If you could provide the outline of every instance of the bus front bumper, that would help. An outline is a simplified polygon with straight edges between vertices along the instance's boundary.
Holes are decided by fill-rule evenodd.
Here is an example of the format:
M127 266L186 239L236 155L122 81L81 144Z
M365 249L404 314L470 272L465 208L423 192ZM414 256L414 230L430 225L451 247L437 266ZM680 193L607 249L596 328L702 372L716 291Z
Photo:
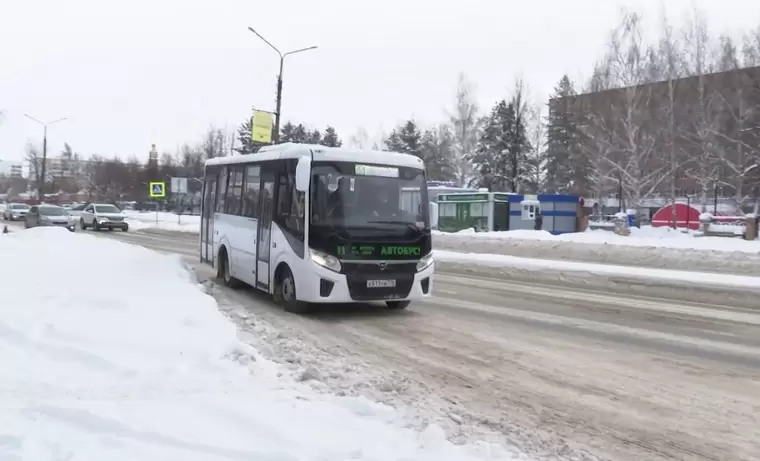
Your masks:
M318 303L343 303L389 301L410 301L421 300L432 296L434 264L432 263L418 273L415 268L416 262L408 269L401 270L396 268L394 264L387 264L385 271L369 270L369 264L356 265L344 268L344 273L338 273L313 263L313 271L306 271L304 283L299 283L298 298L304 301Z

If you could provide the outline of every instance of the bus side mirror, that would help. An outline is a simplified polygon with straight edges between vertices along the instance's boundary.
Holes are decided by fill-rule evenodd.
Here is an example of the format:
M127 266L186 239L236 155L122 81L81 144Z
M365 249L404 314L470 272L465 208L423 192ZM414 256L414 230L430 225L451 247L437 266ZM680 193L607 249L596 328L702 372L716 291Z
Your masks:
M309 188L310 179L311 173L311 157L300 157L296 169L296 173L295 182L296 190L300 192L307 192Z

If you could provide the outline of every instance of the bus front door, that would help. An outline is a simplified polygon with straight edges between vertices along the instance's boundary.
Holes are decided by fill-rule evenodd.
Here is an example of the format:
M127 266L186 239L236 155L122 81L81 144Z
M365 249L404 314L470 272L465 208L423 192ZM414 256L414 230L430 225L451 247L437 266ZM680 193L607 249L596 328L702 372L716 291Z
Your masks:
M262 183L259 206L261 211L258 229L258 233L256 253L257 262L256 267L256 277L257 287L264 290L269 291L270 283L270 270L269 265L270 261L271 239L271 227L273 218L274 206L274 185L275 187L274 175L262 174Z
M202 262L206 262L213 265L214 261L214 241L213 236L215 204L217 188L217 178L214 176L206 178L203 191L203 205L201 211L201 234L200 238L201 246L201 258Z

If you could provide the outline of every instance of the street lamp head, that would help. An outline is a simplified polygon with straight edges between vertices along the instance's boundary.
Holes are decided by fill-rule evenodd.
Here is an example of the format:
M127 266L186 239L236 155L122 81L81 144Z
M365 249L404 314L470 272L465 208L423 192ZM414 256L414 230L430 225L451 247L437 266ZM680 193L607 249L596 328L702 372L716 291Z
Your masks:
M276 47L260 34L254 29L250 27L249 25L248 30L255 34L257 36L270 47L282 57L282 54L277 47Z
M48 125L52 125L52 124L67 120L68 118L69 117L64 117L59 119L58 119L48 123Z
M294 50L287 52L283 55L283 57L286 56L311 50L317 49L319 47L315 46L310 46L312 47L303 48Z
M28 114L25 113L24 116L44 126L45 124L45 123Z
M65 117L46 123L30 115L25 113L24 116L46 127L55 123L57 123L68 119L69 118Z

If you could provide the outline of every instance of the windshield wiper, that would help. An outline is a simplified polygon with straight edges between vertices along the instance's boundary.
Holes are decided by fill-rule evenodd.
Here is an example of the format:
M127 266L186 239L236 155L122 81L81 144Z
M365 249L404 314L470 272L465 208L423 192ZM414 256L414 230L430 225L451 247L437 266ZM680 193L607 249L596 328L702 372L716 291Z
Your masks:
M423 228L418 227L416 223L408 222L410 221L392 220L375 220L373 221L367 221L367 223L378 224L386 224L399 225L403 225L415 231L420 231L424 230L424 226Z
M367 223L372 223L391 224L413 225L415 225L415 224L408 221L394 220L375 220L371 221L367 221Z

